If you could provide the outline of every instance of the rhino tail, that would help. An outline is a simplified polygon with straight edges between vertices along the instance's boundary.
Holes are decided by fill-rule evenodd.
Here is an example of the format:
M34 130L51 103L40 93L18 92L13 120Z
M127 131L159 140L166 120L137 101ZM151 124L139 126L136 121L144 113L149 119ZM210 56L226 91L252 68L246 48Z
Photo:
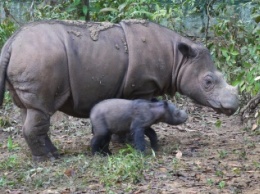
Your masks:
M7 72L7 69L11 55L11 44L9 40L3 47L1 52L0 59L0 106L2 106L4 98L5 90L5 84Z

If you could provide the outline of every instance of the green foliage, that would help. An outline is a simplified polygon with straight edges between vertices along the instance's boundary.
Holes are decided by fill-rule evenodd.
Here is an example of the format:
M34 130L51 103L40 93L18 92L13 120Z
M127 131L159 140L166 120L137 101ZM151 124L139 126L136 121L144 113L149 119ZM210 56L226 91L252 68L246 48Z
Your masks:
M71 14L72 16L77 18L81 20L84 20L87 13L89 11L87 6L83 3L83 0L72 0L70 4L67 6L66 11L67 12Z
M219 158L222 159L226 158L227 156L227 151L223 150L219 150L221 151L217 151L219 155Z
M4 44L7 40L13 33L17 28L17 25L15 25L15 21L13 19L10 15L6 14L7 15L7 19L6 17L1 23L0 21L0 50ZM8 8L10 4L11 1L9 0L5 0L3 4L3 8L4 10L8 10Z
M63 2L65 1L58 0L58 3L55 5L47 4L43 1L42 3L38 4L35 5L33 11L31 10L26 11L24 15L26 20L29 21L33 21L51 19L73 19L73 16L69 13L71 12L67 12L66 9L70 4L70 2L68 1Z
M209 186L213 186L214 185L214 181L213 180L209 178L208 180L207 178L207 183Z
M0 180L0 187L2 187L6 185L7 183L7 181L5 177L1 177Z
M223 177L224 175L223 171L219 170L218 169L215 173L215 175L219 177Z
M9 157L2 160L1 161L0 166L0 170L8 170L13 168L17 168L19 164L19 160L18 162L17 157L16 155L10 155Z
M5 116L0 116L0 127L7 127L11 126L9 118Z
M260 169L260 162L258 162L254 161L253 164L253 165L257 171L258 170Z
M6 111L9 110L13 107L12 104L12 99L9 91L6 91L4 97L4 102L5 106L2 108Z
M8 19L4 20L4 21L0 23L0 48L2 48L2 47L6 41L13 33L16 29L16 25L15 27L14 21L13 23L10 19Z
M259 65L260 57L260 29L259 25L255 22L249 22L241 20L236 12L239 12L239 7L235 8L234 6L225 6L219 14L218 20L216 24L212 25L213 38L210 42L209 46L215 59L217 67L223 72L224 72L227 78L231 81L233 85L237 85L240 87L240 91L246 99L247 95L250 97L256 95L260 90L260 63ZM260 14L260 2L257 6L251 3L248 3L243 6L251 7L251 18L253 18Z
M226 185L225 181L220 181L218 185L220 189L223 189Z
M9 152L15 150L20 149L19 145L18 144L14 144L13 141L12 137L10 136L9 135L7 143L7 147Z
M9 136L8 138L7 147L10 152L13 148L13 142L11 137Z
M215 125L217 128L220 128L222 124L221 120L217 119L219 120L216 120Z
M90 11L91 16L92 20L97 21L103 21L118 22L124 19L138 18L154 20L156 16L156 12L158 18L160 14L162 15L166 15L164 14L166 13L159 13L161 9L160 6L161 6L159 2L155 0L129 0L125 1L121 0L117 1L111 1L99 0L94 3L91 4Z
M126 182L136 183L140 181L142 179L143 175L143 171L145 167L145 157L137 151L130 146L127 146L129 147L125 149L121 149L118 154L110 156L108 156L107 160L104 165L98 166L100 173L100 181L107 186L111 186L115 184L117 182L122 182L128 181Z

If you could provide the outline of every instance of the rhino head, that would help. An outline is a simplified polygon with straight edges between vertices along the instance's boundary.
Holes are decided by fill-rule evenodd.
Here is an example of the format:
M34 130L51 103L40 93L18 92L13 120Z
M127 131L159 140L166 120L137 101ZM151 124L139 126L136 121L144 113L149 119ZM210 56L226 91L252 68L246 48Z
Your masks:
M164 122L165 122L171 125L178 125L184 123L188 118L188 116L185 110L181 110L172 103L166 102L164 102L165 113L164 114Z
M221 113L228 115L232 115L239 108L238 92L236 88L228 84L223 77L223 75L218 71L214 65L210 55L209 50L201 45L195 44L189 45L185 43L178 43L178 49L182 54L183 57L181 65L180 65L176 83L178 92L189 97L199 104L213 108L216 112Z

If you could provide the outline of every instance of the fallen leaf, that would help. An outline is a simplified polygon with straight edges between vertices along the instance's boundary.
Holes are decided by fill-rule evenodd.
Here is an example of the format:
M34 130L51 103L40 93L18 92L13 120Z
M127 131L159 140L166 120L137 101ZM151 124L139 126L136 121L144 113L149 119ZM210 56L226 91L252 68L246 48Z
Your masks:
M75 175L75 170L72 168L68 168L70 169L67 169L64 173L66 176L71 177Z
M159 168L160 171L165 173L166 171L167 173L167 169L163 167Z
M253 131L259 126L257 124L253 124L252 128L250 129Z
M92 184L91 186L90 184L88 188L91 190L96 190L100 188L102 186L99 184Z
M177 159L181 159L182 155L182 152L179 150L177 150L176 157Z
M143 191L139 189L140 190L135 191L134 194L138 194L143 193Z

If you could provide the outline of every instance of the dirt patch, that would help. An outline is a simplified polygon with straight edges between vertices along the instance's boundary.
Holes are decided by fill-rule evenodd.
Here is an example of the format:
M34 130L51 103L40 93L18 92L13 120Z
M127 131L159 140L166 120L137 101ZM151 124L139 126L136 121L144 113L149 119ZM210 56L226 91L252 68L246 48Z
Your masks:
M94 23L90 22L92 23L87 23L88 31L89 29L90 35L92 40L96 41L98 40L98 36L100 31L105 30L109 28L113 27L114 24L109 22L101 22L103 23L93 22Z
M144 24L142 25L147 26L149 22L147 21L149 20L139 19L128 19L126 20L122 20L122 22L129 24Z
M13 107L0 113L10 120L10 127L0 128L0 175L0 193L7 193L121 193L200 193L260 193L260 134L259 129L252 130L250 126L246 127L241 124L240 117L236 115L229 117L222 115L215 114L211 109L195 105L189 101L185 100L177 103L181 106L186 107L189 114L189 119L185 124L177 126L171 126L163 123L153 126L158 134L160 149L154 159L149 148L147 150L147 165L142 172L142 177L139 181L134 183L123 181L117 182L109 188L100 183L100 175L93 169L95 165L100 165L101 157L92 157L89 144L92 137L90 124L88 119L79 119L67 116L61 113L56 114L52 119L51 138L63 156L54 163L45 163L38 166L33 165L31 161L31 155L21 133L21 127L18 109ZM111 151L116 155L124 146L116 143L110 143ZM11 158L15 155L23 163L13 164ZM8 137L12 139L13 148L18 147L9 151Z

